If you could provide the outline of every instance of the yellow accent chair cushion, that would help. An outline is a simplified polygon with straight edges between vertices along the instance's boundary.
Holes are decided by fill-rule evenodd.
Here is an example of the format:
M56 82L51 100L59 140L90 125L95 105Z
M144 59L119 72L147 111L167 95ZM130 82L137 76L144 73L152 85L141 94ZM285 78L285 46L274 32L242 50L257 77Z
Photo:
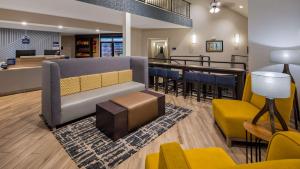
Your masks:
M60 86L61 92L61 96L64 96L74 94L80 92L80 78L78 77L71 77L69 78L65 78L60 80Z
M145 166L146 169L202 169L200 168L207 169L215 169L226 167L230 167L236 165L234 161L230 157L223 149L219 148L211 148L195 149L187 150L183 151L178 143L168 143L160 146L160 150L159 154L152 154L147 156Z
M245 140L245 130L242 124L246 121L252 120L259 111L261 110L265 103L265 98L256 94L252 93L251 88L251 77L248 73L246 80L242 100L236 100L214 99L212 102L212 109L215 120L217 124L220 128L226 137L228 146L231 146L231 140ZM286 99L276 99L275 102L277 108L279 112L285 120L287 124L289 124L292 110L293 106L294 95L295 89L295 84L291 84L291 94L290 98ZM263 121L268 119L269 116L267 112L260 120Z
M80 79L81 87L81 91L86 91L95 89L100 88L101 88L102 84L102 80L101 78L102 78L101 74L91 74L93 75L89 75L81 76Z
M119 84L128 82L132 81L133 77L133 73L132 70L125 70L117 72L119 73L119 82L118 82Z
M290 159L300 159L300 134L297 132L288 131L286 132L280 132L275 134L272 139L269 145L267 152L266 160L270 161L271 160ZM300 164L298 167L300 168Z
M267 153L267 157L265 162L246 164L236 164L223 149L219 148L211 148L195 149L187 150L183 151L178 143L170 143L161 145L159 154L152 154L147 156L145 166L146 169L299 169L300 163L300 144L299 146L300 138L300 133L296 132L279 132L274 135L269 145Z
M102 87L105 87L114 85L118 84L118 72L108 72L106 73L102 73Z

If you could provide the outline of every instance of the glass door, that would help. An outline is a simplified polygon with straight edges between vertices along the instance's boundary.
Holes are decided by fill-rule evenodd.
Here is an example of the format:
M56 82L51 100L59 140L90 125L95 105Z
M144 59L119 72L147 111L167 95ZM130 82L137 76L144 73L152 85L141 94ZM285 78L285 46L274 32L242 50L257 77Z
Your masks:
M121 42L115 42L114 45L114 56L123 56L123 43Z
M113 55L113 39L110 37L101 37L101 57L112 57Z

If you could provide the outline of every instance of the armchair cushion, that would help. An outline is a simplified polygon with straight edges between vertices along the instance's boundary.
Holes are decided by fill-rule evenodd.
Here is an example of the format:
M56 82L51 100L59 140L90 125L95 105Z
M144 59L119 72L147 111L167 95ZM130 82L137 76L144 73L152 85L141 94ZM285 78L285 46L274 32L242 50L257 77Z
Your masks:
M201 149L196 149L186 150L185 153L187 159L191 167L191 169L221 169L225 167L231 167L236 165L235 163L230 157L223 149L219 148L203 148Z
M276 133L273 137L272 141L271 141L269 146L267 155L266 159L268 160L272 160L291 159L299 159L300 161L300 134L297 132L293 132L289 131L287 132L282 132ZM299 167L300 169L300 165L298 165Z
M243 126L243 124L245 121L253 119L255 116L259 111L259 109L255 106L247 102L236 100L230 100L216 99L212 101L212 106L213 112L215 119L219 126L227 137L232 138L245 138L245 130Z
M146 169L203 169L221 169L225 167L231 167L236 165L233 160L229 157L223 149L219 148L215 148L193 149L184 151L181 149L179 144L175 143L166 144L161 146L160 153L156 154L148 155L146 159Z
M259 163L245 164L241 165L237 165L233 167L223 168L224 169L299 169L300 164L300 160L277 160L273 161L268 161Z

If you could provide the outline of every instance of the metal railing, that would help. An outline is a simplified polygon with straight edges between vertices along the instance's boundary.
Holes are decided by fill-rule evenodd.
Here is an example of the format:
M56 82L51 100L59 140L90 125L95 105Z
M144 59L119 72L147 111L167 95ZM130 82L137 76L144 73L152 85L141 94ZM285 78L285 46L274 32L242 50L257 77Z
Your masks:
M212 60L206 61L202 60L202 61L195 60L181 59L170 59L154 58L149 58L149 60L160 61L170 62L169 63L176 61L179 62L183 62L185 66L188 66L187 62L203 63L212 63L226 64L233 65L231 64L236 65L242 65L242 68L241 69L246 71L247 69L246 64L241 62L233 62L217 61L210 61ZM210 64L208 64L210 65L206 67L211 67Z
M189 2L185 0L136 0L142 2L144 2L143 3L151 5L162 9L167 10L180 15L184 16L188 18L190 18L190 2Z
M180 59L185 58L182 60L195 60L192 58L199 59L195 61L201 61L199 62L201 66L204 66L203 62L204 64L204 61L206 61L205 63L207 63L207 67L208 66L212 65L210 63L211 59L210 56L205 56L202 55L198 56L170 56L170 59Z

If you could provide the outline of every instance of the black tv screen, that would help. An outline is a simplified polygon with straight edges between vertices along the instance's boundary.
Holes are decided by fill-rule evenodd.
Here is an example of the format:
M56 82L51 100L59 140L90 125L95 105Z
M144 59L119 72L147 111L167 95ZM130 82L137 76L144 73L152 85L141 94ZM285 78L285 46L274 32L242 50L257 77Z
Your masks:
M60 50L44 50L44 55L60 55Z
M35 56L36 54L36 50L16 50L16 58L20 58L20 56Z

